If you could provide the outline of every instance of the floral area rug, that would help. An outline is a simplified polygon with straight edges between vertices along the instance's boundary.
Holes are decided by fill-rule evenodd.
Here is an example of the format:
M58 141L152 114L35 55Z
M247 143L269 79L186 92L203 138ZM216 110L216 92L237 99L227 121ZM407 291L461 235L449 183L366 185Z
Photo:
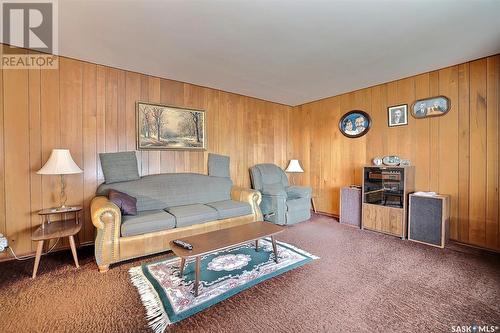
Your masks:
M180 258L177 257L146 264L130 269L132 283L136 286L147 312L147 317L150 326L155 333L163 332L168 325L177 322L205 309L263 281L303 265L318 258L292 245L282 242L277 242L278 258L278 263L275 263L271 240L266 238L259 241L259 251L256 251L253 243L203 256L201 260L199 293L198 297L194 297L193 291L195 277L194 270L194 261L187 261L182 279L179 275Z

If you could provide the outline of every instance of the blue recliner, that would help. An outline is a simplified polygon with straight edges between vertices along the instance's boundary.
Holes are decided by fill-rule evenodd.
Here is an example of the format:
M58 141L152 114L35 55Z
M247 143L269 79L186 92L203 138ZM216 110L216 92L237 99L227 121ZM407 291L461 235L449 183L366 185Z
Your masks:
M287 177L284 171L274 164L259 164L250 168L250 172L253 189L260 191L262 195L262 201L260 205L265 220L280 225L288 225L304 221L310 218L311 199L312 191L310 187L296 186L289 186Z

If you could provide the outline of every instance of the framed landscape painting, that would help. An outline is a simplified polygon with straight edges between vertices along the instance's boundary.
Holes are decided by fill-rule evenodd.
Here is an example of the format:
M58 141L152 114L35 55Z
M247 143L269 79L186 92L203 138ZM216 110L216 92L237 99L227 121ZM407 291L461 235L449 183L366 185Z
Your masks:
M191 109L158 104L154 104L143 102L137 102L136 112L137 112L137 149L162 150L202 150L206 149L205 125L205 114L203 110Z

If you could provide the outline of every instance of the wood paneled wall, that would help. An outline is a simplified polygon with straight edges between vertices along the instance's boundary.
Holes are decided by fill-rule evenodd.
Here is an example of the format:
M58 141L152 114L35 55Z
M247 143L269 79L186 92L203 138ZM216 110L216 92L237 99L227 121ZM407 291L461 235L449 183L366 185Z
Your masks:
M374 156L397 155L410 160L416 167L416 189L451 195L451 238L462 242L493 249L500 249L499 196L499 121L500 55L482 59L317 101L292 108L290 116L288 150L288 158L299 158L306 172L292 177L296 183L312 185L317 198L316 203L318 210L335 215L339 214L339 187L351 184L361 184L362 165L370 164ZM412 104L414 100L443 94L451 99L451 110L445 116L420 120L409 117L409 125L388 128L387 107L400 104ZM370 114L373 122L370 131L363 137L355 139L346 138L337 130L340 116L353 109L363 110Z
M410 159L416 167L416 185L418 190L430 190L452 195L451 237L462 242L500 250L499 195L499 122L500 56L498 55L294 107L277 104L222 91L154 77L61 57L59 70L2 70L0 77L0 232L7 235L11 245L18 254L31 254L34 249L30 237L32 230L41 223L35 211L58 204L58 178L35 174L47 159L52 149L58 147L69 148L75 161L85 170L83 174L68 177L68 203L85 205L85 223L80 236L82 242L93 242L94 228L90 221L88 206L96 188L103 180L97 153L135 150L135 104L138 100L205 109L208 150L204 152L140 151L140 171L142 175L166 172L205 172L208 151L231 156L231 171L233 182L238 185L249 186L248 168L256 163L273 162L285 168L288 159L299 158L306 173L293 175L292 182L296 184L312 184L316 197L316 205L320 211L335 215L339 214L339 188L345 185L361 183L361 167L369 163L373 157L394 154ZM408 126L389 128L387 124L387 107L399 104L411 104L413 100L442 94L451 98L452 109L446 116L418 121L410 117ZM371 115L373 124L368 134L358 139L345 138L338 130L338 122L342 114L353 109L362 109Z
M290 107L226 92L60 57L59 70L2 70L0 80L0 232L8 236L10 244L19 255L32 253L34 249L30 237L32 230L41 223L36 211L57 205L59 184L57 176L40 176L35 173L47 160L52 149L59 147L69 148L76 163L85 170L83 174L68 176L68 204L83 204L85 221L80 236L82 242L93 242L94 228L90 220L88 206L97 186L104 181L97 153L135 150L135 102L141 100L206 110L206 125L208 148L206 152L168 151L140 151L140 171L142 175L169 172L197 172L206 173L208 151L231 156L231 173L233 182L238 185L250 186L248 168L256 163L273 162L281 166L286 166L286 137Z

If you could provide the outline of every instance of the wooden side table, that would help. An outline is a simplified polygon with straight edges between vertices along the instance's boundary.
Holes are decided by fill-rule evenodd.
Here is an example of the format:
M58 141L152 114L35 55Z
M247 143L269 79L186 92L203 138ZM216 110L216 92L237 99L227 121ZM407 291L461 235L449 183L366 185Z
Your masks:
M82 210L82 206L77 206L75 207L68 207L64 209L56 209L54 208L41 210L37 213L42 217L42 225L36 229L32 236L32 241L38 241L32 278L36 277L37 272L45 240L46 241L64 237L68 237L75 264L78 269L79 267L74 236L80 231L82 226L80 214ZM60 215L63 219L52 222L49 218L53 215ZM67 218L69 215L74 215L73 217Z
M316 195L312 195L311 198L311 202L314 213L317 213L315 202L315 198L317 198L317 196Z

